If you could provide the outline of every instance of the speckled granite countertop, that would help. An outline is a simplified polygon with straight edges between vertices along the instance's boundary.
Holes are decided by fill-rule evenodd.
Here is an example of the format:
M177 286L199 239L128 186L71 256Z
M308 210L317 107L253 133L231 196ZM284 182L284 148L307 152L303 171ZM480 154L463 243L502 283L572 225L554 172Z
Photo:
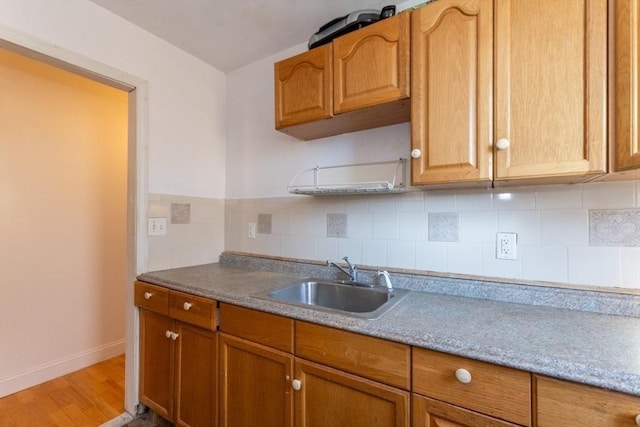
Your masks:
M632 295L612 298L624 307L624 315L551 307L532 300L532 304L519 303L431 292L429 287L424 291L415 291L379 319L366 320L263 300L251 295L280 287L302 277L319 277L326 267L286 263L223 255L220 263L166 270L142 274L138 279L151 283L221 301L417 346L453 354L640 396L640 317L636 314L640 307L640 297ZM392 274L396 286L411 282L404 277ZM559 290L561 296L568 302L567 290Z

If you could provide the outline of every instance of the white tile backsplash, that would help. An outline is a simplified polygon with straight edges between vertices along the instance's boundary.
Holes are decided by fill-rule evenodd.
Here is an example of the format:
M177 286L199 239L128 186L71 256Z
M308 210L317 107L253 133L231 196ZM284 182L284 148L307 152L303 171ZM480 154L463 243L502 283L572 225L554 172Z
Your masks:
M640 182L609 182L572 185L560 185L491 190L412 191L401 195L306 198L294 197L227 201L225 249L262 252L269 255L326 260L338 260L344 256L359 264L488 276L584 285L611 286L640 289L640 247L626 246L613 240L611 230L605 235L608 246L596 246L600 238L590 225L590 212L603 211L606 218L611 219L615 210L629 210L633 216L637 211L640 198ZM518 255L515 261L497 260L495 256L495 235L497 231L518 233ZM272 235L261 235L270 239L246 239L247 221L256 221L258 213L272 213ZM326 219L328 213L345 213L347 220L347 238L332 238L327 235ZM166 248L156 245L153 254L160 266L167 262ZM161 203L153 206L154 212L161 214L165 208ZM181 199L177 202L189 202L196 206L194 201ZM174 243L178 244L184 236L180 235Z

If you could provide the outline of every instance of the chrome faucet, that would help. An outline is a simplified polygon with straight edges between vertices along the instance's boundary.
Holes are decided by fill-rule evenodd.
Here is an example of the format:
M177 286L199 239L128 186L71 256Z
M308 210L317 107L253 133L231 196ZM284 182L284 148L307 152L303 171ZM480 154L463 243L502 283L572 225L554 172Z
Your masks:
M327 259L327 266L331 267L332 266L337 268L349 277L351 282L357 282L358 272L357 266L350 263L347 256L341 258L347 265L349 269L348 271L343 267Z

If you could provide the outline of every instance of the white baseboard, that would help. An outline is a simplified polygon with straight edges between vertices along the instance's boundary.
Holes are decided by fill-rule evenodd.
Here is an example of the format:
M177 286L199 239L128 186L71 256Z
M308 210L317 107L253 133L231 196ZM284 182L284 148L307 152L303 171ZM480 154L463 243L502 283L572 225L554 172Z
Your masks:
M0 378L0 398L25 389L59 377L119 355L125 353L125 338L93 349L92 349L38 366L19 374L4 378Z
M126 412L125 412L120 415L119 416L112 419L105 423L104 423L99 427L121 427L125 425L134 420L134 417L130 414Z

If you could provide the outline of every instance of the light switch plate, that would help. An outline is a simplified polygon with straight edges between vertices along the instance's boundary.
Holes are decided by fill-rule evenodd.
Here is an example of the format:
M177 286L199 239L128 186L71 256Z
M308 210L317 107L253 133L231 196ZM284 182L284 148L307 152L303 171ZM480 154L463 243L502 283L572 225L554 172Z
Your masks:
M167 218L148 218L148 236L162 236L167 234Z

